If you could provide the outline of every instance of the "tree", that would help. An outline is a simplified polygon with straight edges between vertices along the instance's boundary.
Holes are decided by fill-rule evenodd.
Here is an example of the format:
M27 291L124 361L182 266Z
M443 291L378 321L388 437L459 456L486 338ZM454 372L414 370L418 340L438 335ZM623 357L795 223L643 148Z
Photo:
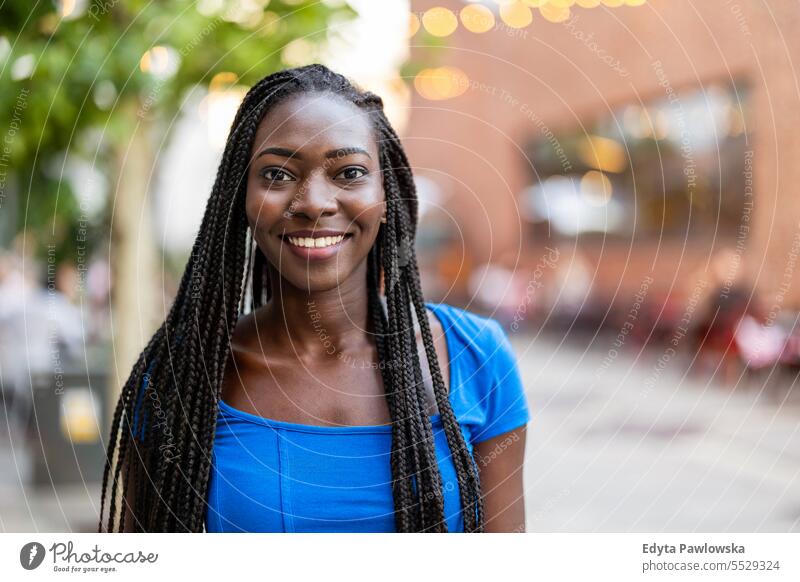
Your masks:
M344 2L298 0L63 0L7 0L0 4L0 209L0 228L5 225L6 239L23 228L38 235L40 255L46 246L57 249L58 260L71 258L77 263L107 243L112 271L113 352L111 405L145 341L157 324L158 257L149 222L148 192L156 160L156 144L163 143L170 120L176 115L186 90L233 73L238 83L248 85L286 65L286 57L301 51L311 59L327 36L329 23L350 18L354 13ZM110 196L105 210L93 226L89 223L81 190L73 191L64 175L67 156L81 156L110 176Z

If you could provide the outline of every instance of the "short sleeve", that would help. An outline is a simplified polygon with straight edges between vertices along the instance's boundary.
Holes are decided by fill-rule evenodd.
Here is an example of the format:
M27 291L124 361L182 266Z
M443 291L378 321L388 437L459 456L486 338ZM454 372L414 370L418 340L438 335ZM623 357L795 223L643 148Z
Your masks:
M473 430L472 443L479 443L527 424L530 419L530 412L516 357L506 333L496 320L489 319L487 338L491 342L486 345L487 358L484 364L486 373L481 375L488 380L487 392L483 397L481 406L485 411L483 426Z

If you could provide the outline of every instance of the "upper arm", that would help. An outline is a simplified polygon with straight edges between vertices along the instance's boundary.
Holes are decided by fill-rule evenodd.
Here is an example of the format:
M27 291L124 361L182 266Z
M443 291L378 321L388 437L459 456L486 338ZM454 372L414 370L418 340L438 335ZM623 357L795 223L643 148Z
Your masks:
M478 443L474 444L473 453L478 469L481 486L481 493L484 500L485 532L525 532L525 507L524 500L523 467L525 448L526 427L523 425L515 429Z
M480 477L482 493L484 500L486 532L525 532L523 469L525 449L526 425L531 418L524 387L515 354L504 330L496 321L490 321L489 343L486 348L488 353L485 365L485 382L488 392L483 396L480 406L485 412L483 425L475 431L472 437L473 451Z

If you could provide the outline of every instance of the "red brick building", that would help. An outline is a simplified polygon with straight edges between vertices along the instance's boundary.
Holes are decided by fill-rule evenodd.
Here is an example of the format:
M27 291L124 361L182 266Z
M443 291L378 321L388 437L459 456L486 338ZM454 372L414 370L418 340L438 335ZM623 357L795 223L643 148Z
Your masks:
M477 264L500 263L526 274L552 247L559 250L559 268L545 269L544 279L581 261L596 299L627 302L649 276L660 293L688 298L700 279L716 284L755 283L769 305L800 309L800 287L794 262L800 250L800 168L797 132L800 127L800 7L790 0L765 3L740 0L650 0L638 7L573 8L569 20L548 22L532 7L533 22L519 29L506 25L495 2L484 4L494 11L495 23L486 33L471 32L463 15L439 48L430 47L424 26L411 37L412 58L445 76L432 100L423 79L418 81L404 140L417 173L439 193L440 217L459 242L446 251L450 294L468 296L468 274ZM444 6L458 16L470 4L456 0L413 1L412 10L421 17L433 6Z

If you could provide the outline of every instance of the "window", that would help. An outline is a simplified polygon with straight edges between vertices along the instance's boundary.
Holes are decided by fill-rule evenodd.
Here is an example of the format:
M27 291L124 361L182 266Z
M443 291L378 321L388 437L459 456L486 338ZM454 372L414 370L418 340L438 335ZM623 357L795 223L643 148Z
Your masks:
M694 236L700 234L735 235L750 186L747 174L752 153L749 148L746 121L748 91L743 86L712 84L645 102L628 103L614 110L613 114L586 124L586 130L555 133L543 131L530 141L526 151L532 168L530 186L523 192L521 202L537 236L548 236L553 233L569 237L592 232L629 238Z

